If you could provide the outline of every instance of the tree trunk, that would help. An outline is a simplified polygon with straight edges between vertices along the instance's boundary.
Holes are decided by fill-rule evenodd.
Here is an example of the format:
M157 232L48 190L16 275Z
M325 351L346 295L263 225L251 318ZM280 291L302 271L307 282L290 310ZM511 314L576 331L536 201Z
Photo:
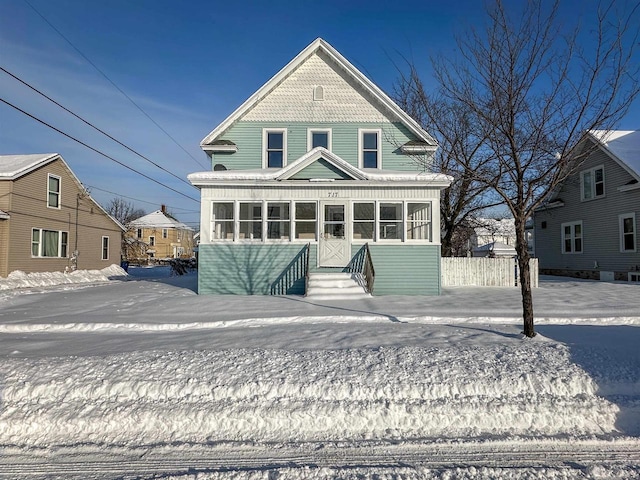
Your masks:
M529 256L525 231L525 222L516 220L516 245L517 259L519 270L519 283L521 291L523 316L523 331L524 335L530 338L534 337L536 334L534 327L533 304L531 284L529 260Z

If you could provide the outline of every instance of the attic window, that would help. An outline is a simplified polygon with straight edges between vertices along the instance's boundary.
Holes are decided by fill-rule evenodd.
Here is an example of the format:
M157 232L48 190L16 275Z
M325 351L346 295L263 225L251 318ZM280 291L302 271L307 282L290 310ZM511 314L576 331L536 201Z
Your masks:
M323 101L324 99L324 87L320 85L314 87L313 92L313 100L316 101Z

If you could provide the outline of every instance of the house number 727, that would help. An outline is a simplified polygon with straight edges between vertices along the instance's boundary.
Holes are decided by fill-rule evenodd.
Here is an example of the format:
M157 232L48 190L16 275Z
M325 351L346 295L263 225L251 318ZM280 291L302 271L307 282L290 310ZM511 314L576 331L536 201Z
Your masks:
M338 192L336 191L330 191L327 196L330 198L333 198L338 197Z

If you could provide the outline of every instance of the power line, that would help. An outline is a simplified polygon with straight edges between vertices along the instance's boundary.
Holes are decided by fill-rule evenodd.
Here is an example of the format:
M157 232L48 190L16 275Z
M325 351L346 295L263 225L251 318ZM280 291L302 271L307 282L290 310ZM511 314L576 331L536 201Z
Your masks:
M138 109L142 113L155 125L171 140L201 167L206 170L207 168L190 153L161 126L156 121L119 87L99 68L83 53L59 30L40 13L28 0L24 0L34 11L80 55L114 87Z
M131 200L138 202L157 206L159 202L153 202L140 199L124 195L97 187L85 184L86 187L92 189L100 191L114 195ZM165 206L175 211L180 211L184 213L200 213L200 210L189 210L177 208L169 205Z
M199 203L200 201L169 186L135 169L116 159L97 149L74 137L51 125L35 116L16 106L0 97L0 101L29 117L57 132L70 139L80 144L106 158L134 172L151 181L177 193L182 196Z
M184 183L190 186L192 186L189 182L156 163L115 138L113 136L102 130L58 102L17 76L0 66L0 69L5 73L48 100L75 117L84 123L107 137L141 158L152 164L158 168Z

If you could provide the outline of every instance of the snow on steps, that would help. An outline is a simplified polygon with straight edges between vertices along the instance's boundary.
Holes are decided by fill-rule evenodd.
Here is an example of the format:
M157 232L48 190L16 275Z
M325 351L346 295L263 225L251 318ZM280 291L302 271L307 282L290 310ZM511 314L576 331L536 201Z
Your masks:
M372 297L365 291L363 274L355 274L343 272L330 273L318 272L314 272L309 274L309 282L306 296L313 299L322 300L358 299Z

